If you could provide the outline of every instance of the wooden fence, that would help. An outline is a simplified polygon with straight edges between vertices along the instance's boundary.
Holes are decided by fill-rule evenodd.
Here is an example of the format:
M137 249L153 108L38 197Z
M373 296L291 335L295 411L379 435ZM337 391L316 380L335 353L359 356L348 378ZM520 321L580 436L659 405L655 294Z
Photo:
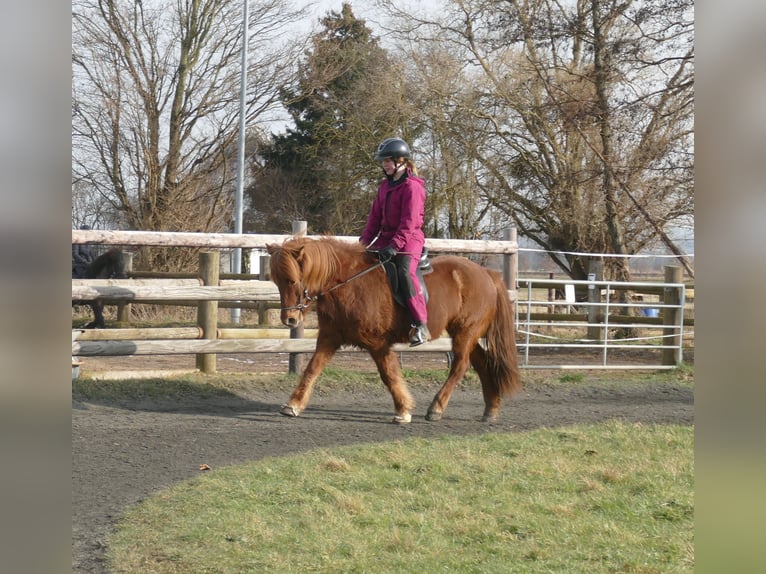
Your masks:
M242 248L265 248L267 244L283 242L292 235L261 235L123 231L72 230L72 243L104 245L199 247L216 251L200 252L200 265L197 277L166 279L147 278L122 280L72 279L72 299L84 301L95 300L119 304L124 308L131 303L186 302L198 305L198 328L111 329L73 332L72 355L80 357L99 356L175 354L197 354L197 368L206 373L213 373L216 369L216 353L290 353L293 360L296 353L312 353L315 346L315 334L307 330L300 339L286 329L219 329L217 325L218 302L232 302L232 306L244 301L272 303L280 301L278 290L271 281L253 279L237 280L219 278L219 254L221 249ZM515 285L518 262L518 246L514 229L507 229L502 240L457 240L427 239L426 244L430 253L493 254L501 255L504 279L507 285ZM418 352L450 350L450 340L442 338L417 347ZM396 352L407 352L412 350L407 344L394 346ZM357 242L357 237L336 237L342 240ZM291 371L298 365L291 359ZM513 299L515 291L511 290L508 295ZM341 352L359 351L342 348Z

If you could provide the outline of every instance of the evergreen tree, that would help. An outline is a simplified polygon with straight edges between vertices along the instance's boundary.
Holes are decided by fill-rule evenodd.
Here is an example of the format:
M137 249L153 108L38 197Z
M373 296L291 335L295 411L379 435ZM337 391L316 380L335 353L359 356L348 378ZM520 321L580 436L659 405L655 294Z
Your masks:
M264 164L254 176L254 185L248 190L253 208L249 218L258 232L287 232L293 219L307 220L311 233L332 233L338 235L355 235L362 229L381 171L371 160L376 146L385 137L407 136L407 123L413 116L411 105L407 104L405 81L396 61L388 56L364 21L355 17L349 4L343 4L341 13L330 11L321 21L324 28L312 38L312 46L299 66L294 85L283 87L282 100L294 124L286 133L274 136L272 143L263 153Z

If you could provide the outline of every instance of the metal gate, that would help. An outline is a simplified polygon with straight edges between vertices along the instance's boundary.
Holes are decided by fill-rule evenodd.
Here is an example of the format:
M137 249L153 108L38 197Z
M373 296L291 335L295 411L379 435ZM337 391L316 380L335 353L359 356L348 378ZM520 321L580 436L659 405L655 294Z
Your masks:
M519 279L516 306L517 344L522 368L535 369L674 369L683 362L686 286L682 283L655 282L567 281L544 279ZM540 297L541 292L546 294L565 284L580 288L580 293L587 289L588 301L581 301ZM631 296L623 301L618 296L618 292L627 292Z

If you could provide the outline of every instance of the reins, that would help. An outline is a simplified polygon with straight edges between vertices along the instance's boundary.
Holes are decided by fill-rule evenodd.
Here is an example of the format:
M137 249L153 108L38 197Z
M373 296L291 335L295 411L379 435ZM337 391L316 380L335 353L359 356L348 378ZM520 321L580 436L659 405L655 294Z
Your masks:
M355 274L343 281L325 291L320 292L312 296L309 296L308 289L304 289L303 294L303 299L297 304L293 306L279 308L281 311L294 310L302 311L308 308L310 304L315 301L321 296L325 295L347 284L352 281L361 277L377 268L382 266L384 262L379 262Z

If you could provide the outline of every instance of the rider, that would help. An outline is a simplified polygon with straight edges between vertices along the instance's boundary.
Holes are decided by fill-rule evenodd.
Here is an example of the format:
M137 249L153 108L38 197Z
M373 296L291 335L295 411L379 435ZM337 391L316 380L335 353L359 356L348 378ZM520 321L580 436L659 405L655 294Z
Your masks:
M380 162L385 176L378 188L377 195L371 207L366 225L359 241L370 248L378 249L381 261L394 260L413 321L409 334L410 345L415 347L431 339L427 324L427 311L425 298L416 273L426 238L422 229L424 221L424 208L426 195L424 180L418 177L408 144L400 138L387 138L378 145L373 161Z
M93 246L89 244L72 244L72 275L76 278L84 278L86 275L89 267L96 257ZM85 224L80 226L80 230L88 230L92 229L89 225Z

